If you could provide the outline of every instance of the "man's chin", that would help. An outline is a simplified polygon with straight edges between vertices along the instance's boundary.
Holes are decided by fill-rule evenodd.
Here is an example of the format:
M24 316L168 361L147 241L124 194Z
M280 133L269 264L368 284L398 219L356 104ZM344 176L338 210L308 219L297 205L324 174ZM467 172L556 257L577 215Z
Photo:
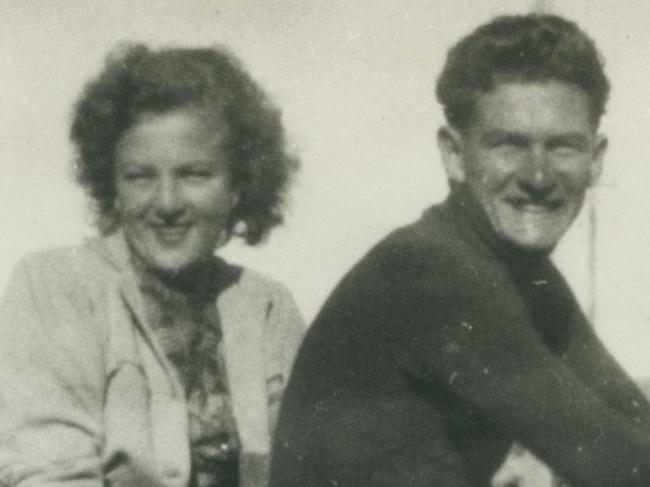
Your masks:
M511 235L506 237L507 241L516 248L522 251L539 254L546 254L551 253L556 246L560 238L555 238L548 234L539 234L537 235Z
M502 226L502 237L516 247L524 251L539 253L550 253L556 246L568 229L573 219L565 212L554 212L535 214L528 214L521 212L514 217L510 218L510 222L505 221L506 224Z

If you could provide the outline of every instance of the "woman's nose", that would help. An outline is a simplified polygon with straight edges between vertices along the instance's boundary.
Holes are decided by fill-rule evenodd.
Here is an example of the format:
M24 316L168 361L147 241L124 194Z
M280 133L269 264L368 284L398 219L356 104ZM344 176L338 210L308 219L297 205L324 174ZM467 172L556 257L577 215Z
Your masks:
M161 180L158 186L155 198L154 206L157 216L168 222L174 220L183 213L184 206L183 203L182 193L178 183L170 178Z

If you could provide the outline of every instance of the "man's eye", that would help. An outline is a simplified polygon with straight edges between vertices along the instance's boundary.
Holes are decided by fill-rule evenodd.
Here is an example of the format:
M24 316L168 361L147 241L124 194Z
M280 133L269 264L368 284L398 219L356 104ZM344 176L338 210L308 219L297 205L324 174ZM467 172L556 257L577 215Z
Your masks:
M487 141L489 147L496 149L502 149L509 150L525 148L528 142L523 138L514 136L504 136L502 137L496 137L492 138Z
M585 152L585 149L581 146L577 144L565 143L560 143L562 144L557 144L551 147L551 151L555 156L565 158L579 156Z
M574 153L579 151L579 148L576 147L568 144L561 144L563 145L558 145L552 148L553 151L557 153Z
M517 149L525 147L526 143L524 141L516 139L503 139L497 141L494 145L495 147L508 148Z

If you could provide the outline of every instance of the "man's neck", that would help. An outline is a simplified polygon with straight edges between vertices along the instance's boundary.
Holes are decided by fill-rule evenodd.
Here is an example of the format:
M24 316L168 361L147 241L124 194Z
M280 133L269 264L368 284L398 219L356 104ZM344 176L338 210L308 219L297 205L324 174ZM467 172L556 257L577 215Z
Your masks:
M472 234L491 252L510 266L521 267L534 267L548 258L551 250L543 251L533 251L519 247L501 238L492 227L487 216L476 199L463 184L452 184L449 196L447 201L462 232Z

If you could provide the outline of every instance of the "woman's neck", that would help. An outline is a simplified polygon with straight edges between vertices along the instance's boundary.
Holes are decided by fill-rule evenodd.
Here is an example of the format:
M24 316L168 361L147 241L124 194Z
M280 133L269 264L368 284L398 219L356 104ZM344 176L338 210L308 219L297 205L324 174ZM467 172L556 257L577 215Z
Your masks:
M179 298L200 299L200 298L211 299L217 294L219 283L218 261L216 258L198 262L191 267L174 272L163 271L152 267L134 250L130 248L130 261L142 285L146 287L153 288L168 295L173 295Z

